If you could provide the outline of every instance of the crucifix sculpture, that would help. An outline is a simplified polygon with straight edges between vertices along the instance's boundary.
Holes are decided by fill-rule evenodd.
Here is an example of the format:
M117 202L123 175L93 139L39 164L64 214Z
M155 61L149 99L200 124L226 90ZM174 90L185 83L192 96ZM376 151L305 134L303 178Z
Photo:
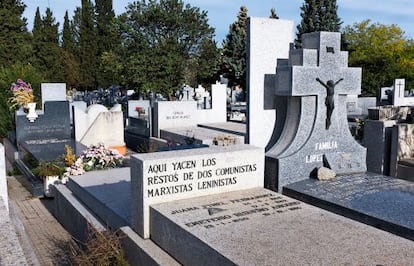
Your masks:
M327 107L326 114L326 129L330 129L329 128L331 124L331 118L335 105L334 100L335 86L344 79L342 78L335 82L332 80L328 80L326 84L318 78L316 78L317 81L326 88L327 92L327 95L325 101L326 109Z
M326 32L316 32L303 35L303 49L291 49L287 61L277 60L275 94L286 99L286 104L279 106L286 116L279 116L284 119L274 131L279 135L278 139L266 153L265 186L279 191L287 184L299 181L312 176L315 170L323 166L328 167L338 174L358 173L366 171L365 157L366 151L352 136L348 126L346 105L347 95L360 95L362 72L361 68L348 67L348 52L340 50L340 33Z

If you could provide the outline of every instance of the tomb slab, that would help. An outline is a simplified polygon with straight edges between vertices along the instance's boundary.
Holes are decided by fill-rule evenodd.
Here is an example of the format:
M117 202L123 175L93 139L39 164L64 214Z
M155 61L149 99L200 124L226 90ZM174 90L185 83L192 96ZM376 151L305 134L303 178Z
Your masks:
M414 183L404 180L389 177L368 172L368 173L340 176L332 180L324 181L320 181L313 179L309 179L290 184L283 188L283 193L289 196L311 204L379 228L404 237L409 239L414 240L414 210L411 205L414 201Z
M151 239L184 265L300 265L305 263L311 265L338 265L401 264L410 263L414 258L414 242L405 239L309 205L266 189L259 188L247 190L153 205L151 207Z

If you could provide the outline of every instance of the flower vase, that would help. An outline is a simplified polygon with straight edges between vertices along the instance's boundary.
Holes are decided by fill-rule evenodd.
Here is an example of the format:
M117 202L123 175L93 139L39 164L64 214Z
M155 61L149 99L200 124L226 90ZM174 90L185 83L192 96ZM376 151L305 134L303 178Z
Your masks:
M28 108L28 111L29 109L27 116L26 114L27 119L31 122L34 122L38 116L36 112L36 103L34 102L32 102L27 104Z
M47 197L52 197L54 196L52 190L51 186L56 183L59 179L59 176L46 176L43 181L44 189L44 195Z

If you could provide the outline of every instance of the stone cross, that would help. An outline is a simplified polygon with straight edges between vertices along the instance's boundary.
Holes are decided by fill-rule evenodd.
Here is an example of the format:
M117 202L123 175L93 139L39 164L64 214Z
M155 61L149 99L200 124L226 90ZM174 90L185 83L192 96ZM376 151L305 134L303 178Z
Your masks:
M276 119L283 119L282 129L275 127L275 132L281 132L279 139L266 153L266 170L265 174L266 186L274 190L281 189L283 185L308 178L313 175L316 169L322 166L330 168L338 174L342 174L367 171L365 162L366 150L355 141L350 133L347 120L346 101L347 94L355 95L360 94L361 86L361 69L348 67L348 53L340 50L340 33L324 32L303 34L303 49L297 49L291 48L288 59L279 61L276 70L276 97L287 97L286 117L280 117Z

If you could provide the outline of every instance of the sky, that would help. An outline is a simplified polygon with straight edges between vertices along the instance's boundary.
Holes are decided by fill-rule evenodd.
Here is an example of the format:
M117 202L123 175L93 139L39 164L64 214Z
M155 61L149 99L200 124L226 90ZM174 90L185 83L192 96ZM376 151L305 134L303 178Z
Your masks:
M271 8L275 8L276 12L280 19L293 20L295 25L299 24L301 20L300 13L300 8L303 4L305 0L183 0L185 4L190 4L208 12L209 25L215 29L216 36L215 38L220 46L228 31L229 25L237 20L237 15L241 6L246 6L248 10L248 16L255 17L269 17ZM350 25L361 22L366 19L371 19L372 22L388 25L395 24L405 32L405 36L414 40L414 0L337 0L338 10L338 15L343 22L343 26ZM37 7L39 7L41 16L45 15L46 8L50 7L56 19L62 28L65 11L68 10L70 19L73 15L73 11L76 7L81 6L81 0L22 0L27 6L23 16L27 18L29 32L33 27L33 19ZM116 15L122 14L131 0L113 0L113 7Z

